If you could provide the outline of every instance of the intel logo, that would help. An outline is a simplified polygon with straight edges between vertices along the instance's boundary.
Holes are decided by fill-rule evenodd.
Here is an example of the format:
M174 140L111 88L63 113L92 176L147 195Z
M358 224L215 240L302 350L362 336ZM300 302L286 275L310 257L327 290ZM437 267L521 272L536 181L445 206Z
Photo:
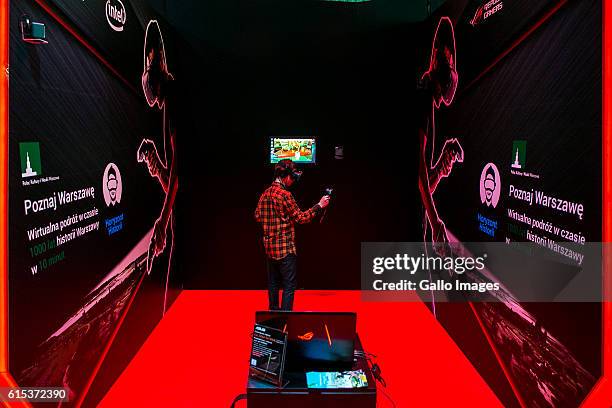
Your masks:
M106 18L108 23L113 30L119 32L123 31L124 26L126 22L126 10L123 4L120 0L107 0L105 8L106 10Z

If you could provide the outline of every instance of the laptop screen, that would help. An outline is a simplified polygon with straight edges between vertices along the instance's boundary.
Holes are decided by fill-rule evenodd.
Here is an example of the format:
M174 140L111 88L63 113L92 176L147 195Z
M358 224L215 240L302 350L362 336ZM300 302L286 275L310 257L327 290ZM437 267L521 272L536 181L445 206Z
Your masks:
M299 371L306 370L322 370L330 368L350 368L353 362L354 344L356 332L356 314L351 312L297 312L275 311L258 311L256 315L256 323L279 329L287 333L288 338L287 355L287 370Z

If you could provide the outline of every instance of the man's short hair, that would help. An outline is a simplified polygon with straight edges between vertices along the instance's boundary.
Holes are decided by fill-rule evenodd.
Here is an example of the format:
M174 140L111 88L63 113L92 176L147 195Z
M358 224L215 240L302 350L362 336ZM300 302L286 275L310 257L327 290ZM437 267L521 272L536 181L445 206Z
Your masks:
M274 173L274 177L277 178L283 178L289 175L294 171L296 167L294 162L292 160L288 159L283 159L278 162L275 166Z

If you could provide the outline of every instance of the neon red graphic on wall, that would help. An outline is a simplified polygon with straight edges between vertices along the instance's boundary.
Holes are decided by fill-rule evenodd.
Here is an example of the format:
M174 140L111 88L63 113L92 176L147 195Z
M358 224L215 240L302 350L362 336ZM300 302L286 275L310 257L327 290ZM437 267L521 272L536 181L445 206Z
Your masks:
M176 163L176 124L171 110L175 108L175 84L173 75L169 73L163 39L159 25L156 20L152 20L148 23L145 36L144 53L144 63L142 77L142 87L146 101L151 108L156 108L162 112L163 120L163 137L164 143L161 157L155 142L149 139L143 139L137 152L137 161L146 163L150 175L157 179L165 195L161 212L155 223L147 255L147 272L151 272L153 261L165 250L168 237L168 231L170 231L169 257L164 298L163 313L166 314L168 285L174 249L174 204L178 187L178 179Z
M442 17L439 22L434 35L430 60L429 69L422 75L420 87L425 94L425 103L431 104L431 110L425 106L418 131L419 137L419 189L423 206L425 211L423 236L425 242L429 241L427 237L428 225L431 230L431 243L447 243L448 239L445 225L438 213L433 195L442 179L449 176L455 162L463 162L464 156L463 149L458 140L454 138L446 140L441 153L434 163L435 143L435 110L440 108L442 104L449 107L453 101L458 83L454 29L451 20L447 17ZM428 147L431 151L431 158L426 159ZM430 146L426 145L430 139Z

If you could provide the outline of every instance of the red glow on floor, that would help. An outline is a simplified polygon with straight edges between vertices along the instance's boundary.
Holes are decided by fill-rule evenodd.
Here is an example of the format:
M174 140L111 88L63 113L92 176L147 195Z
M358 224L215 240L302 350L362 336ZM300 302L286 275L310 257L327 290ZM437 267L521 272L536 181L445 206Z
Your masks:
M185 291L180 296L99 406L105 408L122 406L139 407L213 407L227 408L235 396L245 392L248 369L248 358L255 311L267 308L267 294L262 291ZM422 303L362 303L359 291L297 291L295 310L317 310L354 311L358 313L357 328L365 349L376 356L388 386L385 391L394 399L398 407L420 406L485 407L502 407L500 402L475 369ZM379 392L378 406L382 408L392 406ZM242 400L235 407L240 408L247 407Z

